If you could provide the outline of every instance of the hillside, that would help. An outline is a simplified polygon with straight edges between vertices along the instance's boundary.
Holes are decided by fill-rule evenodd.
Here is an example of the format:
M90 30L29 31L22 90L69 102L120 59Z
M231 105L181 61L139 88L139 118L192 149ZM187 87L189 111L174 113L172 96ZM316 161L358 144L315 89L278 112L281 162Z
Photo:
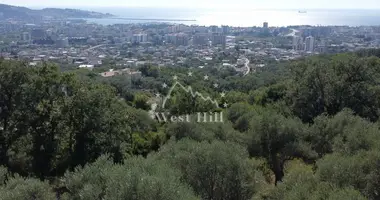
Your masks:
M353 53L313 56L282 63L274 63L242 78L237 72L228 69L164 67L146 65L139 68L142 74L139 80L130 81L126 76L102 77L94 71L78 69L62 72L56 64L50 63L29 67L22 61L0 59L0 200L24 200L28 199L49 200L103 200L134 199L153 200L318 200L380 200L380 50L372 49ZM147 101L157 93L170 95L171 103L160 112L167 112L171 120L165 123L148 115L149 106ZM227 108L209 109L205 101L199 101L186 91L170 91L169 85L181 81L193 89L209 94L221 104L228 103ZM177 116L189 113L194 114L207 111L216 112L223 111L224 120L209 122L196 120L176 121L172 120ZM214 88L212 80L218 80L219 88ZM204 74L210 77L204 80ZM187 76L190 69L192 76Z
M10 19L19 20L24 20L26 21L44 19L53 19L76 18L100 18L111 17L111 14L105 14L96 12L88 11L73 9L68 9L48 8L37 10L31 9L24 7L13 6L4 4L0 4L0 20Z

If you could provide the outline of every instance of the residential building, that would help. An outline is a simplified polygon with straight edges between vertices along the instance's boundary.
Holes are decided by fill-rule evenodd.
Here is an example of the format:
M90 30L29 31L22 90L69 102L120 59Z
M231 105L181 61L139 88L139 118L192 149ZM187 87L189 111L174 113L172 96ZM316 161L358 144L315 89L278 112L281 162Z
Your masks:
M181 33L177 34L176 33L175 41L175 45L180 46L187 46L188 44L189 39L187 34Z
M212 44L213 46L222 45L224 48L226 45L226 35L222 34L213 34L212 37Z
M229 34L230 31L230 27L228 26L222 26L222 33L225 34Z
M45 39L47 35L46 31L43 29L33 29L31 32L31 36L33 40L38 40Z
M203 33L198 33L194 35L193 40L193 45L207 45L208 41L208 35Z
M264 22L263 24L263 28L268 28L269 26L268 22Z
M141 34L133 34L132 38L132 42L135 43L146 43L148 41L148 37L147 34L139 33Z
M219 27L217 26L210 26L212 33L218 33L219 31Z
M32 39L31 33L29 32L23 32L21 35L21 40L25 42L30 42Z
M298 36L294 36L293 39L293 50L298 51L299 51L303 49L303 41L302 37Z
M314 47L315 41L314 37L310 36L308 37L306 37L305 42L305 51L308 52L314 52Z

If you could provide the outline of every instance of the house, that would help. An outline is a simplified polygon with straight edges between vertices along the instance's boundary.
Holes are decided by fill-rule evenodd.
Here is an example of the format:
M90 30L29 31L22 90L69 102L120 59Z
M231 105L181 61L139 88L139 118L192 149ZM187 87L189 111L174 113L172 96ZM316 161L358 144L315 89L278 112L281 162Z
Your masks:
M106 77L113 77L113 76L121 74L119 71L115 71L112 69L109 70L111 71L100 73L101 76Z
M92 70L94 67L94 65L79 65L78 68L84 68Z
M142 73L139 71L131 71L131 69L129 68L125 68L125 69L113 71L115 70L111 69L110 71L106 72L100 73L101 76L106 77L112 77L118 75L129 75L133 77L138 78L142 76Z

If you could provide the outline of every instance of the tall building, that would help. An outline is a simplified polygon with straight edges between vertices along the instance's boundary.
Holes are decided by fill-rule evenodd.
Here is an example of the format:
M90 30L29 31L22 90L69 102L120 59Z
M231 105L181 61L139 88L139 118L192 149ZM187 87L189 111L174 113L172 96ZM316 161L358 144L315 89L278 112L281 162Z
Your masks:
M181 33L177 33L179 34L169 34L165 36L165 40L167 43L179 46L187 46L188 44L189 39L187 34Z
M213 34L212 37L212 44L213 46L222 45L224 48L226 45L226 35L222 34Z
M268 22L264 22L263 24L263 28L268 28L269 26Z
M176 38L176 34L168 34L166 35L165 36L165 42L169 44L174 44L176 39L175 36Z
M181 33L177 34L176 33L175 41L175 45L180 46L187 46L188 44L189 39L187 34Z
M12 23L6 23L5 25L4 23L4 28L6 32L14 32L19 30L20 29L20 25Z
M193 38L193 45L207 45L208 41L208 35L204 33L198 33L194 35Z
M205 26L192 25L191 28L191 29L193 32L202 33L206 33L208 32L208 28Z
M159 35L155 35L152 37L152 41L154 45L162 45L164 40L163 36Z
M305 42L305 51L308 52L314 52L314 47L315 41L314 37L310 36L308 37L306 37Z
M293 39L293 50L298 51L303 49L303 41L302 37L298 36L294 36Z
M210 26L212 33L218 33L219 31L219 27L214 25L212 26Z
M328 47L327 42L325 39L321 39L317 44L318 45L314 45L317 46L313 49L316 51L320 53L326 53L327 51L327 45Z
M177 24L179 25L175 25L167 27L165 31L167 32L165 33L175 33L187 31L189 29L188 26L181 24Z
M139 33L141 34L133 34L132 39L132 43L146 43L148 40L147 34Z
M228 26L222 26L222 33L225 34L229 34L230 31L230 27Z
M25 42L30 42L32 40L31 33L29 32L23 32L21 35L21 40Z
M33 29L31 32L31 36L33 40L38 40L45 39L47 35L46 31L42 29Z

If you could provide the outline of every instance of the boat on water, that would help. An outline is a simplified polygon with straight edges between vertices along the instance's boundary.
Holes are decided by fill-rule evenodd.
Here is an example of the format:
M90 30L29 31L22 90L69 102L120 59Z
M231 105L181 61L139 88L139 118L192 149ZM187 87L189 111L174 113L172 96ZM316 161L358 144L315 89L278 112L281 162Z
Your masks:
M297 12L303 14L307 13L307 11L303 11L301 10Z

